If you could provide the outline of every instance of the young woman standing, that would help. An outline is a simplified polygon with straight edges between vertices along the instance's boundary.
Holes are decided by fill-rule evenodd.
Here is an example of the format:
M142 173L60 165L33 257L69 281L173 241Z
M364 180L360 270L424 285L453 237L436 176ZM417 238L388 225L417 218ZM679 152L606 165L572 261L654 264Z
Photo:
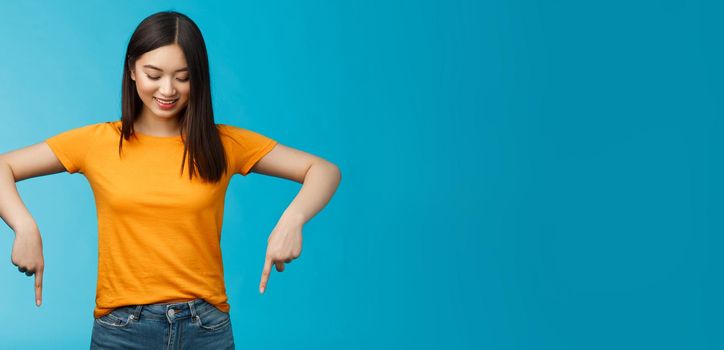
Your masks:
M138 25L129 42L124 63L121 119L87 125L58 134L40 143L0 155L0 216L15 232L11 261L21 272L35 277L36 305L41 305L44 263L41 237L38 226L20 199L15 183L24 179L61 172L82 173L90 183L97 205L99 262L91 348L118 349L234 349L234 343L224 282L220 242L225 193L233 173L244 175L254 172L291 180L304 184L270 234L259 289L263 294L273 265L280 271L302 252L302 226L327 204L341 180L341 173L335 165L319 157L283 145L268 137L240 127L215 123L212 107L207 53L201 32L192 20L179 12L160 12L145 19Z

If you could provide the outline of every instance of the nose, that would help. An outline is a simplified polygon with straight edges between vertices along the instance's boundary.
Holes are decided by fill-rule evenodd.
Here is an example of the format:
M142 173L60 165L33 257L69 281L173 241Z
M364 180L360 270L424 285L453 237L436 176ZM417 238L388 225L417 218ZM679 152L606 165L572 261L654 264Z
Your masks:
M172 79L163 79L163 81L160 86L159 91L163 96L167 97L171 97L175 96L175 89L173 85Z

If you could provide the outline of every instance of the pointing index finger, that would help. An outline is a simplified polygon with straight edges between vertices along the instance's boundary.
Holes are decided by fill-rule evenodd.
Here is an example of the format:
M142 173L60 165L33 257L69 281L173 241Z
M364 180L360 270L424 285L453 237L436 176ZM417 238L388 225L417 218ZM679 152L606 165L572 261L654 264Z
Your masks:
M260 293L263 294L265 290L271 271L272 261L268 256L265 260L265 262L263 270L260 284L259 289Z
M44 271L40 270L36 272L35 277L35 288L36 306L40 307L42 300L42 290L43 272Z

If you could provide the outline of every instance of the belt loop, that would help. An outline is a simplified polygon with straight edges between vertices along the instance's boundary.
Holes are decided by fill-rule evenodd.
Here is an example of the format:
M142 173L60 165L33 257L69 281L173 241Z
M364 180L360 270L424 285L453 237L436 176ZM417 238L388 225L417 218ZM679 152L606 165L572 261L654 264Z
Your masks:
M142 311L143 305L137 305L134 311L133 310L131 317L132 315L134 319L139 320Z
M190 306L189 307L191 314L191 318L193 319L197 317L196 311L194 305L197 299L189 301L186 303Z

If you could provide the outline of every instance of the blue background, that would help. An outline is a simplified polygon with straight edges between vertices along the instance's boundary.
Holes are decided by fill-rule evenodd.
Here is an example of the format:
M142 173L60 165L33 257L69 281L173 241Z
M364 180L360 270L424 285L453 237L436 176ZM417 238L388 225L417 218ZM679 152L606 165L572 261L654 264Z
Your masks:
M0 153L23 147L70 128L119 118L122 60L129 37L139 21L156 11L174 9L189 15L201 28L208 46L216 121L248 128L336 163L344 173L341 186L329 205L306 225L303 255L282 274L273 271L266 295L257 293L267 236L301 185L257 174L235 177L228 191L222 242L228 293L237 348L281 349L447 348L526 349L724 349L724 299L722 237L723 26L724 7L717 1L383 1L353 2L319 1L197 2L3 2L0 6ZM20 195L40 226L46 263L43 306L35 308L32 281L9 263L13 232L5 225L0 228L0 250L8 259L0 267L0 347L16 349L87 348L90 342L97 267L97 224L92 193L83 175L66 173L18 182Z

